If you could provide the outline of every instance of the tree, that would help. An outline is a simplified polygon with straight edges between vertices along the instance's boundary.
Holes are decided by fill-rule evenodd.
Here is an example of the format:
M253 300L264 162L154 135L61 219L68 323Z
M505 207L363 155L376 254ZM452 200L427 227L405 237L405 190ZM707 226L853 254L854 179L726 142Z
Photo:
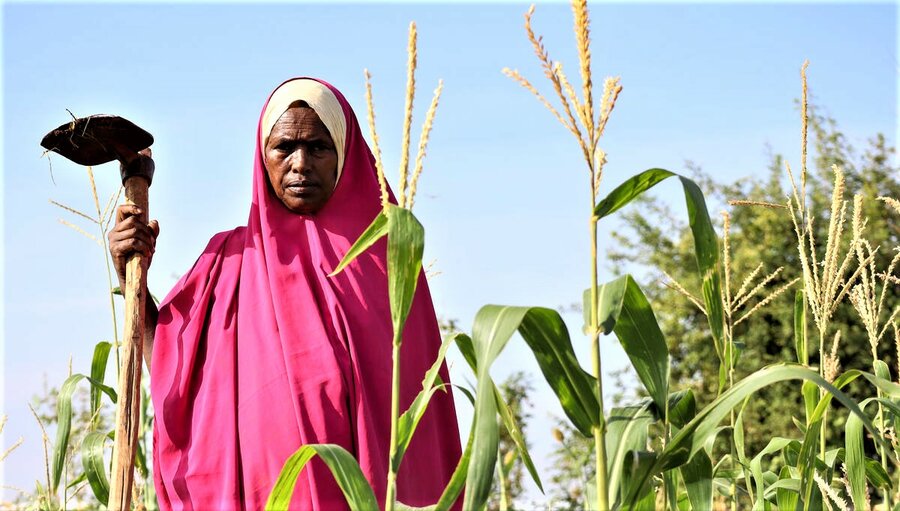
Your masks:
M671 277L697 296L700 288L692 248L693 241L683 215L673 213L665 202L646 195L637 205L622 211L626 229L614 232L609 255L617 274L640 269L639 280L652 305L672 355L672 383L694 389L699 407L712 401L718 391L718 362L705 316L681 293L665 285ZM782 268L760 294L748 301L745 309L751 308L768 294L800 276L795 234L789 213L783 209L743 206L726 207L727 201L737 199L784 204L791 188L785 185L784 157L772 153L768 176L743 178L734 183L720 183L691 162L687 165L706 195L711 217L717 209L727 208L730 214L731 280L734 289L762 262L761 276ZM865 151L859 155L833 120L811 107L810 124L814 153L807 187L814 214L819 215L815 224L818 240L826 240L827 214L831 199L832 164L841 166L845 170L847 194L862 193L866 198L864 216L868 217L867 238L883 247L875 265L883 270L894 253L889 249L900 245L900 224L875 197L900 197L899 171L889 163L894 150L880 133L869 141ZM796 360L793 343L794 286L736 327L733 336L744 348L734 376L736 380L768 364ZM750 402L743 415L748 454L760 451L771 436L798 436L790 416L802 417L802 401L795 385L785 384L765 388ZM838 353L843 367L871 370L872 359L865 331L849 302L840 305L832 322L832 330L841 330L842 340ZM892 367L896 366L896 347L881 344L878 355ZM838 438L845 415L838 413L829 415L831 438ZM900 294L895 289L887 295L885 310L892 311L900 302ZM810 364L819 364L818 343L810 338ZM770 413L774 410L785 410L793 413Z
M595 458L594 441L592 437L585 437L565 418L557 417L552 433L558 444L551 455L552 461L549 494L552 504L551 509L565 511L573 511L585 509L587 503L591 503L594 499L588 498L587 492L592 492L594 488L592 482L595 475Z

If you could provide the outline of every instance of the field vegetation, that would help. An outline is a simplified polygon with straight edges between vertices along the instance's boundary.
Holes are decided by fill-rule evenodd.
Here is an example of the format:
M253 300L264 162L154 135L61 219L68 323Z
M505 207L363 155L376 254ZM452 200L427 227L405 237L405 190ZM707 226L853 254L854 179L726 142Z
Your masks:
M404 411L399 404L399 357L403 328L422 267L425 231L411 211L443 85L439 82L423 121L416 157L409 157L417 59L415 24L410 26L407 82L397 202L389 200L378 137L370 73L365 73L370 139L381 186L383 208L334 272L338 273L382 237L387 237L394 366L390 458L385 502L379 502L351 453L336 445L304 445L288 459L269 497L269 509L286 509L304 464L317 455L330 467L352 510L410 510L396 495L396 476L411 439L433 393L450 390L437 373L449 348L458 349L472 371L473 388L458 386L475 410L462 458L439 501L424 509L447 510L460 498L464 510L516 510L524 478L548 494L551 509L892 509L900 499L900 301L896 287L900 280L900 189L883 136L860 157L851 150L832 121L810 106L805 63L798 66L800 162L773 155L770 177L721 185L699 171L688 176L653 167L611 187L603 179L607 154L601 143L623 86L617 77L603 79L595 102L589 13L585 0L572 3L578 71L567 73L533 29L534 6L525 14L525 32L552 93L514 68L502 71L537 99L576 140L571 149L584 156L586 222L591 244L583 249L591 268L581 297L585 339L571 335L554 303L528 307L491 304L479 309L469 329L448 334L416 400ZM89 372L70 374L60 386L53 411L40 406L35 415L44 427L56 423L55 440L47 440L47 474L23 504L35 509L61 509L104 504L108 497L107 469L111 435L107 410L117 393L104 380L107 365L119 342L98 342ZM533 462L525 434L529 381L516 377L498 386L491 377L492 364L509 344L532 353L566 415L552 434L558 443L555 472L549 479ZM626 351L640 394L623 403L606 404L601 343L617 340ZM156 509L148 449L153 415L145 399L135 503L140 509ZM97 216L58 205L99 229L97 237L72 225L102 246L117 193L102 207L90 178ZM646 193L662 182L681 187L687 212L683 219ZM642 263L651 269L600 283L598 267L606 261L621 269ZM627 230L599 240L598 225L614 215L624 217ZM579 361L572 343L589 342L591 357ZM728 205L721 215L710 214L707 197ZM807 139L811 127L815 148L812 167L808 166Z

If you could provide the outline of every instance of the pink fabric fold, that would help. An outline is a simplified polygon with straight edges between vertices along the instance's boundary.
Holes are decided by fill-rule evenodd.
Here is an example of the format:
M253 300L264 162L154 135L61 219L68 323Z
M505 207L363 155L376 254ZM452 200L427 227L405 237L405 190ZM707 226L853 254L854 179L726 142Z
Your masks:
M161 303L152 361L151 394L156 416L154 426L154 477L161 510L261 510L285 460L303 444L330 443L341 445L356 457L380 504L384 500L390 436L391 328L386 269L386 242L381 240L335 277L327 276L381 209L374 161L352 109L340 92L323 81L332 90L343 108L347 127L343 174L330 200L316 215L299 215L288 210L269 189L258 136L253 172L253 197L247 225L215 235L192 268ZM436 503L460 457L459 437L452 395L438 391L421 422L399 471L398 500L415 507ZM420 390L422 378L436 357L441 338L426 280L421 274L401 348L401 409L406 409ZM323 461L314 458L300 475L290 509L329 511L347 509L342 493ZM449 383L446 367L441 368L441 378Z

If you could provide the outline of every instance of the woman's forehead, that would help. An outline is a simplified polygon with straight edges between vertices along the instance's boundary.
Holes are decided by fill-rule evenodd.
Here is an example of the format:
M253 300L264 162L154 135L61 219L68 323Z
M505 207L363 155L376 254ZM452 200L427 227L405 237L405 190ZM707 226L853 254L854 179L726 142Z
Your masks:
M274 125L269 139L299 136L303 138L322 137L331 140L330 134L327 128L313 108L305 105L290 106L279 118Z
M276 123L295 102L302 101L309 105L323 124L338 154L338 179L343 171L348 122L345 116L343 105L335 93L326 85L316 80L304 78L287 81L277 88L270 97L262 114L259 133L259 148L266 148L267 140L272 133Z

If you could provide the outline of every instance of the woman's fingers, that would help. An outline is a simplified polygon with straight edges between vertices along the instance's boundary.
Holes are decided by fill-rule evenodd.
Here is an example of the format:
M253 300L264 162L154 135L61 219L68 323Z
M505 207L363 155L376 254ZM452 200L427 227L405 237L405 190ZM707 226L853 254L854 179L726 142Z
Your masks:
M132 216L138 215L141 213L141 209L137 206L133 204L126 204L120 205L117 209L116 220L116 224L122 221L126 218Z
M135 253L140 254L146 257L150 257L155 250L151 242L135 238L129 238L117 242L115 246L110 248L114 258L126 258Z
M148 224L142 223L139 218L141 211L137 206L128 204L117 207L117 220L115 226L108 234L110 252L116 262L124 261L133 253L139 253L145 256L151 256L155 250L156 239L159 232L159 226L157 221L153 220Z

